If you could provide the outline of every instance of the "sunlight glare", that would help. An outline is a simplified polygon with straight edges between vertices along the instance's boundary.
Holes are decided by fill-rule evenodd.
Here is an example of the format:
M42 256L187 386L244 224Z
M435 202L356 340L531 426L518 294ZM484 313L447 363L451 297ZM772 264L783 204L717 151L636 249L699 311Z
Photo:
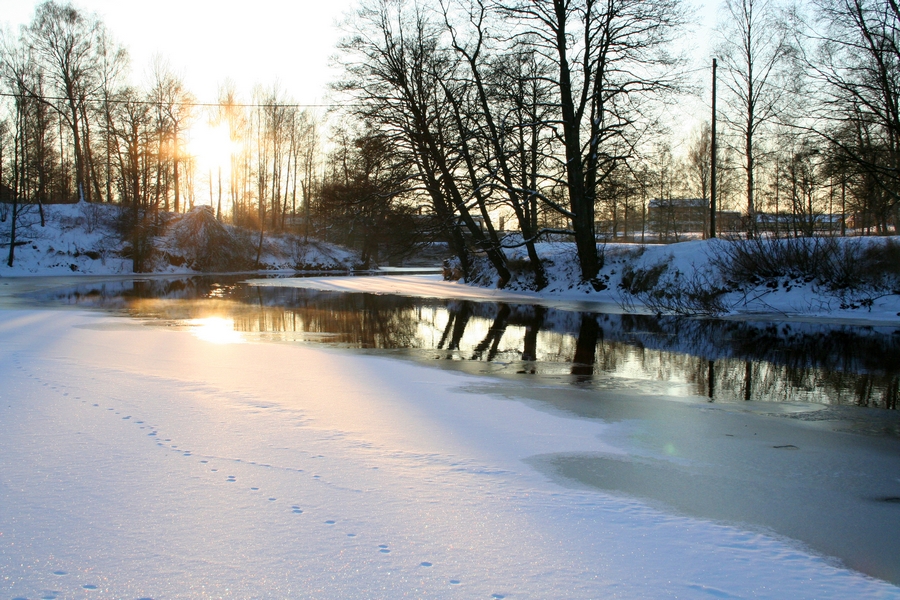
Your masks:
M197 338L211 343L220 344L231 344L244 342L243 335L239 332L234 330L234 319L218 317L209 317L207 318L190 320L191 331Z
M234 144L230 137L228 127L224 125L213 126L204 121L194 125L190 130L188 145L189 153L196 158L198 168L201 173L221 168L224 178L229 173Z

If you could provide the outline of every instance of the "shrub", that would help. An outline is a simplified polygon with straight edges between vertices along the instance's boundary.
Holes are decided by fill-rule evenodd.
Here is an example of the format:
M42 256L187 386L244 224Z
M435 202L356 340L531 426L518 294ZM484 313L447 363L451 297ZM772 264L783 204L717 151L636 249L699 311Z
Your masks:
M805 237L774 240L754 239L721 244L717 255L711 261L722 273L726 279L738 285L750 284L754 285L782 278L796 279L809 283L814 282L834 293L892 291L900 287L900 244L893 240L868 240L837 238Z
M694 269L688 277L677 270L670 272L667 263L662 262L645 269L626 268L619 286L622 291L620 299L623 306L634 309L634 299L656 313L672 313L686 315L716 316L727 312L730 308L724 297L731 290L716 283L715 279L708 270Z
M174 253L180 254L189 268L204 272L227 271L238 271L252 268L254 263L254 249L253 242L249 235L237 235L217 221L211 208L207 206L197 206L176 222L173 227L173 235L177 248Z

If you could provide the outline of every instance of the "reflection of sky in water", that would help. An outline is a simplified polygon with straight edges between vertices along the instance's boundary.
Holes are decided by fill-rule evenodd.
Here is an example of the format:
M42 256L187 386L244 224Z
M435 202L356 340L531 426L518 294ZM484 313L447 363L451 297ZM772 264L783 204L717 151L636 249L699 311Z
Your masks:
M154 279L95 283L34 295L33 299L64 304L122 310L133 316L186 328L210 343L236 343L250 339L291 342L324 343L354 348L404 350L426 360L437 359L483 365L480 371L513 376L535 376L607 388L637 387L647 393L703 396L718 401L773 401L897 408L900 385L900 336L892 329L788 323L758 323L628 315L592 314L529 306L327 292L283 287L250 287L239 283L239 279L199 277L172 280Z

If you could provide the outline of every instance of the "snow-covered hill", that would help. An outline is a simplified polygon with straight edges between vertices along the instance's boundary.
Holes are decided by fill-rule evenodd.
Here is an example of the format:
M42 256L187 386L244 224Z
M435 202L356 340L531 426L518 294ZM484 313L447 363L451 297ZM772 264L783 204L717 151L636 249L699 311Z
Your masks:
M59 275L83 274L104 275L133 273L130 244L123 240L116 227L120 214L119 206L81 202L76 204L44 206L46 224L42 227L36 207L19 219L12 267L8 266L10 227L10 218L0 223L0 276ZM144 269L149 272L174 274L228 270L257 270L258 233L220 224L207 206L199 206L187 213L162 215L161 234L152 239L153 251ZM259 270L349 271L359 262L357 254L338 246L313 240L305 244L301 236L286 234L265 234L259 257Z

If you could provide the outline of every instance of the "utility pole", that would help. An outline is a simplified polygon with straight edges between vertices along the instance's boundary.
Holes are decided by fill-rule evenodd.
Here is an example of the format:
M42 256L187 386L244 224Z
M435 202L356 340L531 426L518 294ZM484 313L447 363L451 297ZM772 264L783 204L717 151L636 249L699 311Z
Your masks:
M710 222L709 238L715 238L716 236L716 174L717 152L716 127L716 80L717 58L712 58L712 109L711 132L711 146L710 150L711 158L711 169L710 174L711 178L710 193Z

